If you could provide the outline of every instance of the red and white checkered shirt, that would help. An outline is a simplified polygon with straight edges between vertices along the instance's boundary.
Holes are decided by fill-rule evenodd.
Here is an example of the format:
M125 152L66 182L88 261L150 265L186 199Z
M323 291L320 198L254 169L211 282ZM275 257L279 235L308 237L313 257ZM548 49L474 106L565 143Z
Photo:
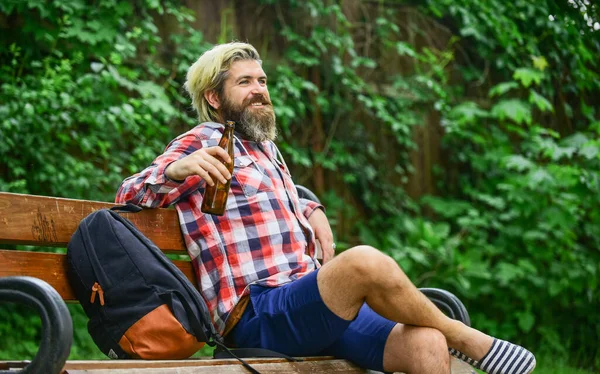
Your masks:
M269 141L258 143L235 138L234 161L234 171L224 216L203 214L200 209L206 183L200 176L190 176L180 183L166 178L165 169L169 164L202 148L218 145L224 127L216 123L204 123L171 141L163 153L145 170L124 180L116 196L116 203L130 202L146 207L167 207L175 203L183 236L199 282L199 288L208 305L216 330L222 333L229 313L243 295L248 293L250 283L274 287L293 281L321 266L314 257L315 246L314 233L306 218L320 205L306 199L299 199L287 166L277 158L279 154L274 143Z

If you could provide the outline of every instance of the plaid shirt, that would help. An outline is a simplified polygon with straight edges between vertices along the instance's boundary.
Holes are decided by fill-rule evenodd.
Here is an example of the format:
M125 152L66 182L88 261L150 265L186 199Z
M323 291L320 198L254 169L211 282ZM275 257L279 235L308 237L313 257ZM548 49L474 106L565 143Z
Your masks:
M269 141L258 143L235 138L234 169L225 215L221 216L203 214L200 209L206 182L198 176L189 176L182 183L168 179L165 174L166 167L171 163L202 148L218 145L224 127L216 123L204 123L171 141L164 152L145 170L124 180L116 196L116 203L130 202L146 207L167 207L175 203L183 236L199 282L199 288L209 308L216 330L222 333L229 313L243 295L249 293L249 285L253 284L274 287L293 281L321 266L314 257L315 249L314 233L306 218L320 205L305 199L299 199L288 169L277 157L279 153L274 143Z

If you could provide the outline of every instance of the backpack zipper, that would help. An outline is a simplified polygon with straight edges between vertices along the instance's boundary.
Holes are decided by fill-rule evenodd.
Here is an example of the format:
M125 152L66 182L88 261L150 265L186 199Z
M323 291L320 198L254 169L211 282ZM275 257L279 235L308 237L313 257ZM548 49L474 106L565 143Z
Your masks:
M102 288L98 282L95 282L93 286L92 287L92 291L90 301L91 304L94 304L97 293L99 295L100 305L104 307L104 292Z
M87 225L80 225L81 232L82 236L82 242L85 253L90 264L91 269L95 278L100 280L104 285L110 289L112 287L112 283L109 279L104 272L101 264L97 256L95 248L93 246L89 231ZM91 245L91 248L88 248L88 245ZM110 210L106 210L107 212L111 212Z

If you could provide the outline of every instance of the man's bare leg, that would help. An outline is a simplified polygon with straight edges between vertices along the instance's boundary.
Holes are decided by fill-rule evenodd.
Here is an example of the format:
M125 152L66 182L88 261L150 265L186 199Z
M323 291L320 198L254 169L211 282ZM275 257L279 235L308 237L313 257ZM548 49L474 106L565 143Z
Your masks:
M393 259L370 246L359 246L346 251L323 266L319 272L317 280L320 294L324 302L332 312L344 319L351 320L356 316L364 301L377 313L388 319L402 324L433 328L440 331L446 339L449 346L462 352L476 360L480 360L490 349L494 338L447 317L415 287Z
M450 373L450 363L446 340L442 334L436 329L397 324L392 330L387 339L384 351L383 367L386 372L402 372L408 374L422 373L435 374L446 374Z

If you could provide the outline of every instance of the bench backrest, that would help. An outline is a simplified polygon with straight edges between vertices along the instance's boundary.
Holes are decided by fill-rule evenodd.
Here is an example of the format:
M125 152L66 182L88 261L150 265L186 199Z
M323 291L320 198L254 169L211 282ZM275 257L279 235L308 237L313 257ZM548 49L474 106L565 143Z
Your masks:
M94 211L117 205L111 203L0 192L0 244L21 244L39 247L66 247L81 220ZM51 253L43 248L32 248L32 251L21 251L0 249L0 277L19 275L32 276L46 281L58 291L65 301L76 301L66 276L66 255L62 253ZM187 255L179 225L177 213L174 209L146 209L138 213L120 213L131 221L164 252ZM175 260L174 262L194 284L196 284L193 269L190 261Z

